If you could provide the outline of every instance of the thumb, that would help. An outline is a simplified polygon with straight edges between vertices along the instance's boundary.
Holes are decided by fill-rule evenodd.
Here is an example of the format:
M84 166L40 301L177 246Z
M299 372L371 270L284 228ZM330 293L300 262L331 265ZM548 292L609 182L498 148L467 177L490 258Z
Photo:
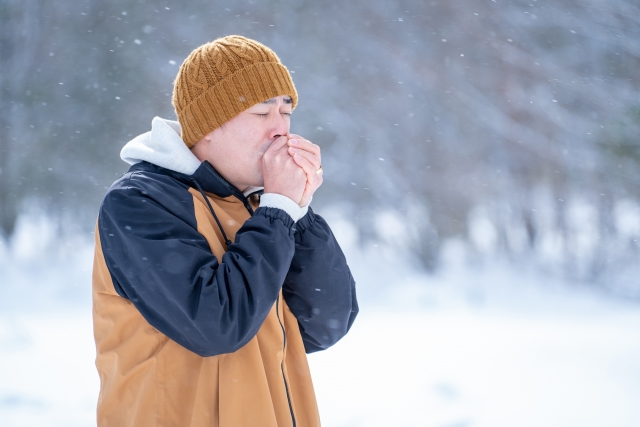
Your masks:
M266 151L267 152L275 153L276 152L287 146L287 142L288 140L286 136L281 136L277 138L276 138Z

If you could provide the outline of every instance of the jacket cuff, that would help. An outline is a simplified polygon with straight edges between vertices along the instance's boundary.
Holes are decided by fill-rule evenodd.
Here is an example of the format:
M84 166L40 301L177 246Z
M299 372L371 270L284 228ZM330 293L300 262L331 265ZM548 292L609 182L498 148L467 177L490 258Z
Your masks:
M272 222L276 220L281 220L285 227L292 232L296 232L295 223L291 217L286 212L281 209L277 208L265 207L259 207L255 212L254 216L258 215L262 215L269 219Z
M313 211L307 204L308 211L304 216L300 218L298 222L296 224L296 231L301 232L312 226L315 222L316 219Z
M308 210L309 204L301 208L298 204L291 199L283 195L275 193L266 193L261 195L260 200L260 207L278 208L284 211L296 222L306 214Z

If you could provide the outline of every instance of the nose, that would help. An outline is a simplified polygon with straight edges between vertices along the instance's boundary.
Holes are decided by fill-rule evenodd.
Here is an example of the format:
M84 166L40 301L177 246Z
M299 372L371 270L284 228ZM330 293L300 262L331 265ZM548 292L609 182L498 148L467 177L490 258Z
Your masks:
M286 115L280 114L277 110L273 117L270 121L269 132L269 139L274 140L281 136L288 135L290 126L290 123Z

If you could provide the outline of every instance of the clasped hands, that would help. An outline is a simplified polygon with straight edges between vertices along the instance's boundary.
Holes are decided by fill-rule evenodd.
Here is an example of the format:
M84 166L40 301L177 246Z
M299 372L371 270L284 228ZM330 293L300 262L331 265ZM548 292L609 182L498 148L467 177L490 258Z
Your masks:
M281 194L293 200L301 207L308 205L312 196L322 183L322 173L316 173L321 167L320 147L295 134L290 134L278 137L265 152L262 160L263 164L264 192Z

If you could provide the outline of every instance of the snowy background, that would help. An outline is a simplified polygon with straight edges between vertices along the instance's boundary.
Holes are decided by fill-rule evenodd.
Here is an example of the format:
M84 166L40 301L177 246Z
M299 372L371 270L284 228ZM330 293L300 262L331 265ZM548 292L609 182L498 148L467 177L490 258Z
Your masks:
M90 281L95 217L106 188L128 168L118 154L125 141L149 129L152 117L176 118L170 101L173 80L183 59L198 45L231 33L254 38L273 48L291 72L300 97L291 128L322 147L325 182L314 198L314 209L327 217L346 253L357 283L361 312L349 335L331 350L310 356L324 426L640 426L640 391L640 6L636 0L353 0L235 0L80 0L74 1L0 0L0 426L93 426L98 384L91 324Z
M425 274L417 261L381 242L367 247L358 246L357 228L337 208L320 211L329 220L349 260L357 283L361 312L350 333L332 349L309 356L324 426L433 426L437 427L506 426L636 426L640 425L640 312L637 303L607 294L600 289L545 277L523 266L517 268L498 260L482 267L469 265L462 242L449 241L443 255L443 267L438 274ZM79 238L60 248L46 239L55 236L46 220L31 217L19 223L9 251L5 241L0 248L0 413L0 426L93 426L99 381L93 364L95 349L92 335L90 281L93 247L89 238Z

